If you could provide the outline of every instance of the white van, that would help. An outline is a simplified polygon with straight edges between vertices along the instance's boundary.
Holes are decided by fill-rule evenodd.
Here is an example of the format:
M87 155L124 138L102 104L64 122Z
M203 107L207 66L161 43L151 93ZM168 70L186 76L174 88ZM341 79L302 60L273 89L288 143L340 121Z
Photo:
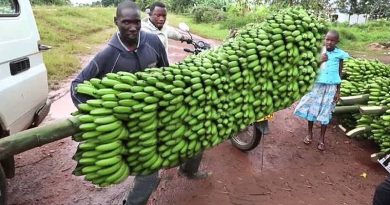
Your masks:
M38 125L48 113L50 108L50 101L48 101L48 88L47 73L42 56L41 51L48 48L40 44L40 37L29 0L1 0L0 3L0 99L0 138ZM14 158L10 159L0 159L0 205L6 203L5 181L4 176L10 178L14 176Z

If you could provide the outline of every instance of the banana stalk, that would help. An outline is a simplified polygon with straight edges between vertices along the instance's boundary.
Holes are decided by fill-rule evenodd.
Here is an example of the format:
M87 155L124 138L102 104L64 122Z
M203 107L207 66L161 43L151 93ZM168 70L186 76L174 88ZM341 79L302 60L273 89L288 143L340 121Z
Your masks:
M79 132L79 128L80 122L76 117L66 119L58 120L46 125L26 130L7 137L1 138L0 141L0 160L23 152L33 148L41 146L48 143L53 142L57 140L65 138Z

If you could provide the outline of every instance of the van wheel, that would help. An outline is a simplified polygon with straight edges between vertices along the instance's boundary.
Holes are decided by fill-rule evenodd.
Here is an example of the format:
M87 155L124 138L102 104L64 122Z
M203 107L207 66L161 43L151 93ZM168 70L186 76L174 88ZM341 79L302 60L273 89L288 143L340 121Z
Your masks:
M6 184L7 186L6 177L4 171L0 163L0 205L6 205L7 203L7 191Z

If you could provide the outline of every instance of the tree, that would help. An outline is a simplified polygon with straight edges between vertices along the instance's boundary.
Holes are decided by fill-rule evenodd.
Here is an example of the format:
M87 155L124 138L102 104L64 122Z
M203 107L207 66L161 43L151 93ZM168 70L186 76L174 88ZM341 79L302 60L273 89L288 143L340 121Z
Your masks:
M167 0L166 2L170 10L174 11L175 12L182 13L187 11L195 5L196 1L197 0Z
M120 0L101 0L101 2L102 6L106 7L111 6L116 6L122 1Z
M390 0L337 0L337 5L340 11L343 12L350 14L348 15L357 14L369 14L370 18L385 18L390 16Z
M319 15L323 13L328 17L333 10L332 3L334 1L328 0L279 0L264 0L263 2L267 4L273 5L277 5L278 7L293 6L301 6L305 9L312 11L316 14Z

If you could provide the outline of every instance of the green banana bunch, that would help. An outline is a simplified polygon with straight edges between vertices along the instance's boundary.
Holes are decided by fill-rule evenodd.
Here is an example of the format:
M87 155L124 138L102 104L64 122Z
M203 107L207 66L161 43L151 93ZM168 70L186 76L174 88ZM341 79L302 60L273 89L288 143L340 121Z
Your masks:
M183 62L163 68L150 68L134 74L125 72L109 73L101 79L94 78L78 86L83 87L81 94L85 94L93 98L85 103L79 105L81 134L75 135L74 139L81 142L74 158L79 162L74 174L85 175L85 179L101 186L118 183L130 175L146 175L161 169L175 166L192 157L201 151L219 144L251 123L281 109L287 108L308 91L314 82L319 64L317 56L321 47L325 27L302 10L286 9L258 24L252 24L245 27L236 38L225 42L222 46L186 58Z
M352 114L356 117L352 119L351 114L338 116L339 119L344 126L348 126L346 122L355 121L354 125L348 127L352 128L356 126L357 128L350 131L347 135L364 138L373 139L380 146L381 152L386 153L390 152L390 101L390 66L386 65L375 60L351 59L345 62L343 81L341 85L341 94L345 96L367 94L369 95L368 100L364 104L356 102L360 109L361 114Z

